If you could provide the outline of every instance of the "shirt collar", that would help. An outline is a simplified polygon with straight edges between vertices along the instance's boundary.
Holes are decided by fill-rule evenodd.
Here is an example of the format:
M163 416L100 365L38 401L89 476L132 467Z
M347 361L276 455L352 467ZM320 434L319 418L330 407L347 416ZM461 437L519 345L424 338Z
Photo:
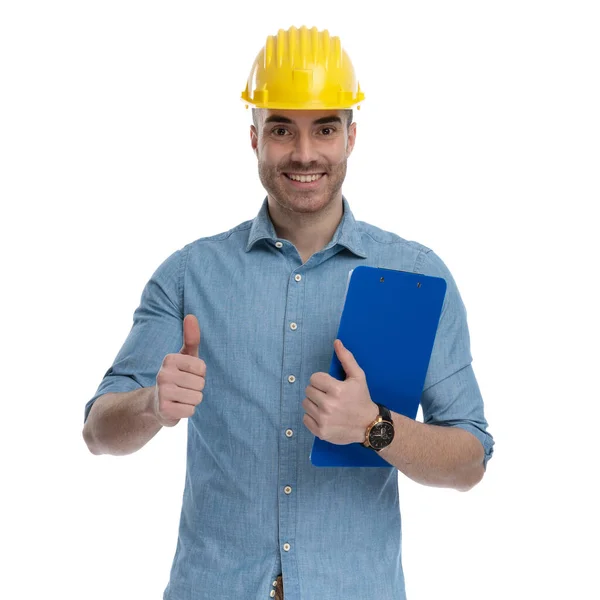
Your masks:
M363 258L367 257L363 247L359 229L348 202L346 198L342 195L343 205L343 216L330 242L327 247L339 244L345 247L355 254ZM245 252L249 252L257 241L264 239L277 240L278 238L268 212L268 197L265 197L261 207L251 226Z

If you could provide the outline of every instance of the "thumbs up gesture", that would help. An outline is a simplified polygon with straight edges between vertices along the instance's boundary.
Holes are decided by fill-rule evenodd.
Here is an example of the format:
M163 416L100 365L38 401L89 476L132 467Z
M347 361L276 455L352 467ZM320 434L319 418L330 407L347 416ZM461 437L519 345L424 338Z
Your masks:
M203 396L202 391L205 385L206 365L204 361L199 358L200 330L197 318L192 314L187 314L183 322L183 345L179 353L166 354L156 378L153 406L153 413L162 426L171 427L177 424L181 418L188 418L193 415L196 407L202 402Z

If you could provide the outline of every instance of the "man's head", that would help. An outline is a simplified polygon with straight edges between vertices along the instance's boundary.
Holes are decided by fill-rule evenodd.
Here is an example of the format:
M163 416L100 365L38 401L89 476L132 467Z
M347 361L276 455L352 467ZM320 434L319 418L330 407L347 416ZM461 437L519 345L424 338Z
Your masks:
M259 177L269 196L281 206L293 212L310 213L319 211L337 200L341 201L341 188L347 171L347 160L353 149L356 136L356 123L352 122L352 109L330 110L302 110L252 109L253 123L251 127L251 144L258 160ZM294 181L297 177L311 175L311 181Z

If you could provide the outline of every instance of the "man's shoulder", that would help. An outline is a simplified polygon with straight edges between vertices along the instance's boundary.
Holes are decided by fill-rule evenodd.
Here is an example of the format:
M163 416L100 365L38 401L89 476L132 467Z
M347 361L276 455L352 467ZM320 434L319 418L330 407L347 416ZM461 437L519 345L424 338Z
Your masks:
M191 247L199 245L206 242L219 242L230 239L233 235L235 240L235 234L244 232L251 228L253 223L253 219L249 219L225 231L207 236L201 237L189 242L185 247Z
M360 231L363 241L367 240L381 247L384 251L383 256L397 256L399 249L403 262L409 263L414 271L419 273L451 279L452 275L443 259L432 249L419 241L407 239L394 232L382 228L367 222L356 220L356 224ZM385 252L386 246L392 252Z
M426 254L432 251L430 248L415 240L409 240L392 231L386 230L373 224L363 221L356 220L356 224L363 236L365 235L376 243L383 244L397 244L411 249L418 253Z

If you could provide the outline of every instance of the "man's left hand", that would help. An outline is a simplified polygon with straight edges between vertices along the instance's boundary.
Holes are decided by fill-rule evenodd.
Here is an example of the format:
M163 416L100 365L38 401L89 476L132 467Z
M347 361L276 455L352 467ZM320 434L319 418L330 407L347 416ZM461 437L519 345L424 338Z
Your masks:
M302 403L305 412L303 423L313 434L321 439L335 444L342 445L359 442L364 442L366 429L379 415L379 409L370 396L365 373L349 350L343 346L341 340L335 340L334 349L346 374L346 381L341 381L323 372L314 373L310 379L310 383L305 390L306 397Z

